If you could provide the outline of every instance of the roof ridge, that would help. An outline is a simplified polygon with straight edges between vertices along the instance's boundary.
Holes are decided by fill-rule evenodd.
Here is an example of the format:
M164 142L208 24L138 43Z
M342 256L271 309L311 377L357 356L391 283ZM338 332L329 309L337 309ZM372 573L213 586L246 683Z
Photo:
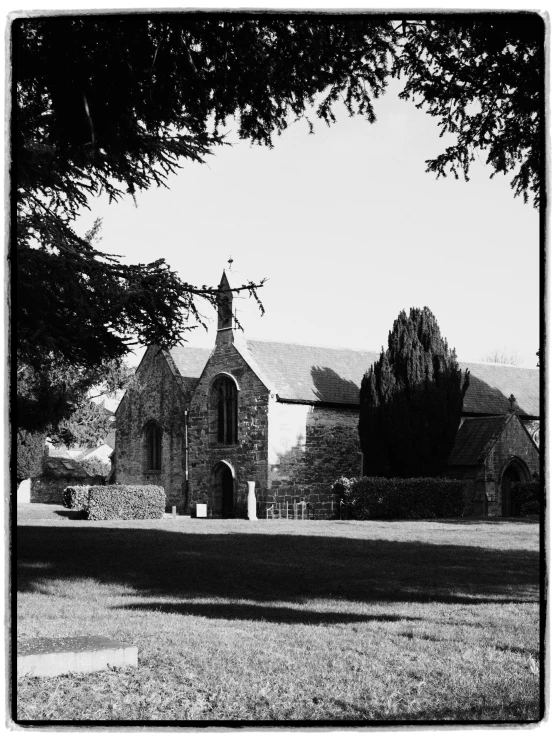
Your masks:
M350 347L327 346L318 344L310 344L299 342L295 342L277 341L253 338L253 339L247 338L246 342L254 342L266 344L276 344L284 346L297 346L315 349L329 349L337 351L349 351L361 353L367 353L376 354L380 352L378 350L364 349L358 349Z
M246 343L252 342L284 346L294 346L326 350L355 352L361 354L380 354L381 349L362 349L345 346L337 346L318 344L305 343L307 342L271 340L253 337L254 338L246 338ZM540 368L530 367L522 367L510 364L491 362L483 362L461 359L457 356L456 360L462 369L461 365L473 365L485 367L490 367L507 368L513 370L536 371ZM212 350L208 347L196 346L188 342L184 345L177 345L168 351L176 349L184 349L203 350L207 352Z

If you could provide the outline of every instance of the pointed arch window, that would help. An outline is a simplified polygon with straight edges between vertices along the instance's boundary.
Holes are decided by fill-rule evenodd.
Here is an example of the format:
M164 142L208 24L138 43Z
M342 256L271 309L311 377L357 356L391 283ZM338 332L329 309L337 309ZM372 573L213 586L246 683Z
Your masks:
M146 471L156 472L161 471L162 451L162 430L158 423L151 421L145 426L144 437L144 467Z
M238 413L238 395L236 385L230 377L223 376L218 378L212 386L211 399L211 405L214 418L213 439L216 443L230 445L237 443Z

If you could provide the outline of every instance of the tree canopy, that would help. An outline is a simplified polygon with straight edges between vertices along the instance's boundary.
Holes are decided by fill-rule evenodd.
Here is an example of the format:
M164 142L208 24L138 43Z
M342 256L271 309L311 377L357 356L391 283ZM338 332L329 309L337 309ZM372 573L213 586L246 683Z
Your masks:
M364 476L431 477L442 474L455 439L461 417L464 396L469 384L469 372L461 373L454 350L450 350L431 311L426 307L422 309L411 308L409 316L402 310L389 333L387 350L382 350L379 358L364 376L361 383L359 432L363 458Z
M18 483L30 477L41 475L44 451L45 435L28 432L22 429L18 429L16 437L16 455L17 461L15 475Z
M30 377L51 390L52 398L67 396L68 383L56 383L56 377L70 366L93 378L106 363L120 361L134 343L174 346L193 324L203 323L197 300L216 301L217 288L189 284L162 259L146 264L127 265L97 248L97 228L84 237L74 231L75 216L100 192L107 192L111 202L161 184L187 160L202 162L225 142L224 129L231 116L236 120L240 137L266 146L293 121L304 118L311 129L310 112L331 125L338 104L374 123L373 100L383 94L393 74L405 79L404 97L415 97L458 142L427 162L428 169L442 176L451 170L466 175L475 152L483 147L495 172L513 171L515 193L540 201L542 66L543 21L537 15L456 17L442 20L400 20L378 16L267 16L183 14L94 15L20 18L13 22L13 171L17 221L15 230L17 357L28 387ZM71 403L60 402L54 423L71 412ZM255 297L263 279L238 287Z
M531 195L535 207L539 207L544 135L541 131L542 114L544 110L544 26L539 16L481 16L463 18L445 18L423 22L413 21L405 24L405 38L396 68L407 79L401 98L412 98L431 115L439 119L442 135L448 133L456 136L456 142L439 155L427 161L427 170L443 177L450 171L457 177L461 174L467 179L471 162L481 150L494 173L513 174L511 186L515 194L523 196L525 203Z

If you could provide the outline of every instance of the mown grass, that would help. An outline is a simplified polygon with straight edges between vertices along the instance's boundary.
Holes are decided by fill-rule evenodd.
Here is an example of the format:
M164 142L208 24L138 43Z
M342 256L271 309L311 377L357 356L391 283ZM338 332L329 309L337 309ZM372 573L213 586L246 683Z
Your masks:
M139 668L51 678L28 678L18 681L17 719L21 720L206 721L384 721L539 720L539 524L520 521L305 522L165 519L159 521L95 522L72 520L67 511L50 506L22 506L17 538L18 638L90 635L104 635L138 645Z

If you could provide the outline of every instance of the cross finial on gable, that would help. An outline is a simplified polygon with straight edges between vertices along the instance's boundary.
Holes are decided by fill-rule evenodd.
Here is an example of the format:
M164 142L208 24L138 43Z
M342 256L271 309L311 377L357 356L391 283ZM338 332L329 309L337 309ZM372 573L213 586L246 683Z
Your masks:
M514 411L515 409L516 403L516 399L514 395L512 394L510 394L508 401L509 399L510 412Z

